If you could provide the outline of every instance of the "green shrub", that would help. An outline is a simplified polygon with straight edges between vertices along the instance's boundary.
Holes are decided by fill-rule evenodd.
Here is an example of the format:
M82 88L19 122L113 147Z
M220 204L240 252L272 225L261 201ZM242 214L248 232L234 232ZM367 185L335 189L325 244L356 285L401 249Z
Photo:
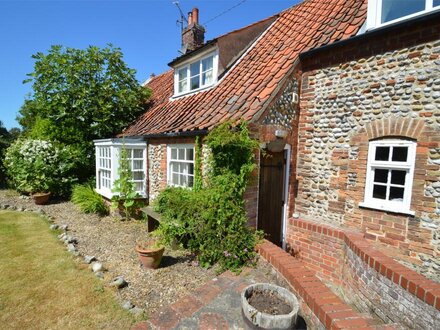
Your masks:
M74 204L78 206L82 212L87 213L95 213L103 216L109 214L109 209L101 195L99 195L91 185L86 184L84 185L77 185L73 188L71 200Z
M67 146L63 146L49 141L26 139L20 139L15 142L6 150L5 163L8 176L13 187L20 192L30 193L43 192L50 192L56 196L69 196L72 186L76 181L75 175L73 172L78 155L74 150Z
M218 263L220 270L229 269L233 271L239 271L244 265L254 262L256 255L253 249L262 236L260 232L248 227L243 195L251 173L255 166L254 152L258 145L256 141L250 138L245 123L235 128L228 122L211 131L206 140L212 151L208 184L193 190L182 188L170 187L161 192L154 204L155 210L162 215L159 231L165 243L169 244L174 241L180 242L181 246L188 249L197 254L201 266L208 266Z

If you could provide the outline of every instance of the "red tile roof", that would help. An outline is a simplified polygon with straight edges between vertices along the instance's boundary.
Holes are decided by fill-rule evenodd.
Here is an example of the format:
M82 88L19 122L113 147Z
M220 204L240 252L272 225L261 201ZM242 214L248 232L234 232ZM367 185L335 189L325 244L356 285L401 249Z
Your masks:
M280 13L277 19L213 88L172 100L173 90L173 71L170 70L152 79L147 85L154 91L151 102L146 112L121 134L127 136L156 134L209 129L221 122L229 119L236 120L242 118L246 120L256 120L272 94L298 58L300 53L318 47L355 35L366 19L367 0L307 0Z

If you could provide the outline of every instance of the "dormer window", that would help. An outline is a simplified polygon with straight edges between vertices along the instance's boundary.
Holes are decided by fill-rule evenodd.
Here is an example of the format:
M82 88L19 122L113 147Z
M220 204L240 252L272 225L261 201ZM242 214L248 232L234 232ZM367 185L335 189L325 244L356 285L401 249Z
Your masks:
M409 18L438 9L440 9L440 0L368 0L368 8L367 29L375 28Z
M196 91L212 86L216 82L217 66L217 52L211 52L210 54L196 58L196 60L190 61L179 67L175 68L175 96L181 95Z

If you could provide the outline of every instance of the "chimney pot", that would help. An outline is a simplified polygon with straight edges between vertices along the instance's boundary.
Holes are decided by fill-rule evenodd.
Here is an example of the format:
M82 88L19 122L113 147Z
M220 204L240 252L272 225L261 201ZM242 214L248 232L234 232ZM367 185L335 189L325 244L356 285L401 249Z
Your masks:
M195 24L199 24L199 9L195 7L195 8L192 9L192 22Z
M190 26L193 22L193 16L192 12L188 12L188 26Z

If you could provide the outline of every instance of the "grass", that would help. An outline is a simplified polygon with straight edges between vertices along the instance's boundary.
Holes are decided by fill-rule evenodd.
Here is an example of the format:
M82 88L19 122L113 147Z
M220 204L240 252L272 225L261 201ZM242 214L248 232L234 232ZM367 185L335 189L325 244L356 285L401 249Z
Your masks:
M79 265L58 241L43 219L33 214L21 212L0 211L0 326L10 329L129 329L135 321L135 317L118 305L113 292L103 286L102 281L98 279L87 269L80 269Z

